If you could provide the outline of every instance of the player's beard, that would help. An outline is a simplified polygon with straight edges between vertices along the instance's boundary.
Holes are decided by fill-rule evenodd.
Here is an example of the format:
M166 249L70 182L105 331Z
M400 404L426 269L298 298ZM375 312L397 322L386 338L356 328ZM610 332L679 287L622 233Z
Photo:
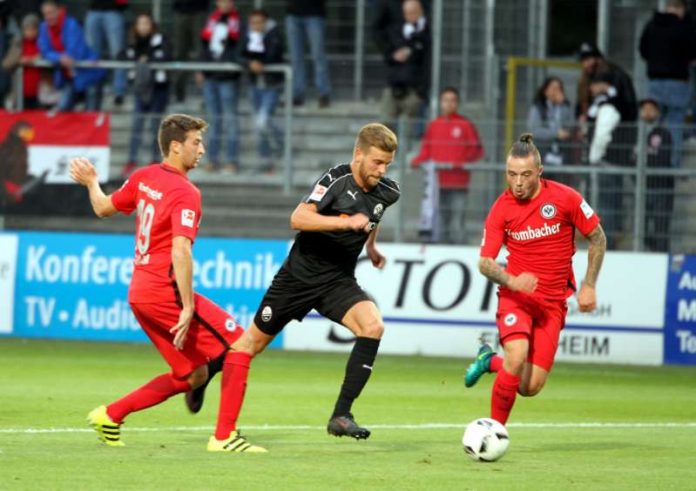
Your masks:
M363 159L360 166L359 173L362 180L366 188L370 190L376 187L381 178L380 176L376 176L368 174L366 170L367 165L364 158Z

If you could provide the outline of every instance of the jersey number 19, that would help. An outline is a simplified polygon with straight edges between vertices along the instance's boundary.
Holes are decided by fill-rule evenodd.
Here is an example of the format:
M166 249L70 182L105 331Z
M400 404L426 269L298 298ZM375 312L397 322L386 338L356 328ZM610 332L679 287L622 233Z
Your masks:
M152 203L146 203L145 199L140 199L137 206L137 214L139 221L139 225L136 245L138 252L142 255L146 255L150 244L151 230L154 219L155 209Z

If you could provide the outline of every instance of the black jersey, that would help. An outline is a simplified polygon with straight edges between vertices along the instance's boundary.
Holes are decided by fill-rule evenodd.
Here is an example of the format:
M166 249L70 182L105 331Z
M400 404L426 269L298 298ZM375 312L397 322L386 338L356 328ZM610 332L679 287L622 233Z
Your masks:
M283 266L296 278L306 283L315 284L330 281L341 275L354 276L357 260L368 237L364 231L311 232L300 231L296 236L291 250ZM350 215L362 213L369 217L372 230L381 222L384 210L399 199L400 189L396 181L383 176L375 188L365 193L356 183L352 175L350 165L344 164L332 168L316 182L311 193L303 199L307 203L315 203L320 214L329 216Z

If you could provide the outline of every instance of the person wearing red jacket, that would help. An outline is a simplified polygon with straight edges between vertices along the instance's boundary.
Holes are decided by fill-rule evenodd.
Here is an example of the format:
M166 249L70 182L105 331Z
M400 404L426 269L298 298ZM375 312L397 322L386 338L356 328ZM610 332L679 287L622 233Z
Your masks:
M419 154L412 160L411 165L415 167L427 163L443 166L450 166L450 168L437 168L437 184L438 192L428 194L434 203L428 203L428 199L424 199L424 209L430 205L436 213L438 226L433 225L421 228L429 237L430 241L435 242L462 243L464 238L464 216L467 192L470 179L469 173L463 169L465 165L479 160L485 155L478 132L474 124L464 116L458 114L459 92L456 88L448 87L440 92L440 102L441 116L430 122L423 138Z

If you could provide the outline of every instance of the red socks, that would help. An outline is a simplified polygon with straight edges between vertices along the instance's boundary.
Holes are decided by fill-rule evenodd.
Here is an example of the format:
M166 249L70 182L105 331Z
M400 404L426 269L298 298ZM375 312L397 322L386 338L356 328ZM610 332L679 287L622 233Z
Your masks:
M217 424L215 434L216 439L221 440L229 438L231 432L236 429L236 424L242 405L244 399L250 365L253 356L245 352L229 351L225 358L222 372L221 393Z
M490 371L494 373L495 373L499 372L503 365L503 360L504 360L503 356L495 355L491 358L490 363Z
M107 413L112 420L117 423L122 423L125 417L132 412L139 411L161 403L172 396L187 391L191 389L190 384L185 380L181 380L174 378L172 374L168 373L159 376L115 402L111 404L107 407Z
M501 367L498 372L492 389L491 410L491 418L496 420L502 424L506 424L510 413L515 401L518 387L520 383L520 377L514 375L509 373Z

